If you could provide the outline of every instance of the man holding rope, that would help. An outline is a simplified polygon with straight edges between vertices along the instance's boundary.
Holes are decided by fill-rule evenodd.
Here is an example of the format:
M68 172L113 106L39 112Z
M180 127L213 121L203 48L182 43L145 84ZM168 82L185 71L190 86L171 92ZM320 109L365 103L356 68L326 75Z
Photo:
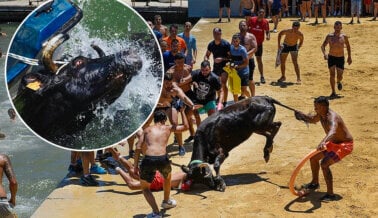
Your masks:
M320 121L326 134L318 146L317 149L321 151L310 159L312 175L312 181L309 183L302 186L303 190L302 195L308 194L309 190L314 190L319 188L319 171L321 166L327 187L327 194L320 198L321 201L331 201L336 200L333 189L333 177L330 168L332 164L336 163L352 152L353 148L353 138L341 117L329 108L329 103L327 97L321 96L314 100L315 115L306 115L299 111L295 111L295 115L296 119L301 120L307 123L316 123Z

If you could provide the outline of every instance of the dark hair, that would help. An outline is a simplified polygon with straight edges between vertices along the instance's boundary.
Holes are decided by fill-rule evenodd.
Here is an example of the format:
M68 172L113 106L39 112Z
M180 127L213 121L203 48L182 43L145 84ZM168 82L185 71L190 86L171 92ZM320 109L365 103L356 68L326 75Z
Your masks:
M178 26L176 24L172 24L171 26L170 24L169 30L172 30L173 28L178 29Z
M232 38L233 39L240 39L241 37L240 38L240 33L237 33L233 35Z
M201 64L201 68L211 67L210 62L208 60L204 60Z
M300 22L298 21L294 21L292 25L293 26L301 27L300 26Z
M179 42L176 38L171 40L171 46L174 42L175 43L179 44Z
M333 24L338 25L342 25L342 22L341 21L337 21Z
M174 56L174 60L178 60L185 59L185 55L180 52L178 53Z
M154 122L156 123L161 122L165 122L167 119L167 117L164 111L160 110L158 110L154 112Z
M218 33L222 33L222 31L219 27L215 27L213 30L213 33L217 32Z
M164 72L164 80L171 81L172 81L173 77L172 73L170 73L166 72L165 74Z
M327 97L323 96L320 96L316 98L315 97L314 102L315 104L319 104L324 105L324 106L329 107L329 102Z

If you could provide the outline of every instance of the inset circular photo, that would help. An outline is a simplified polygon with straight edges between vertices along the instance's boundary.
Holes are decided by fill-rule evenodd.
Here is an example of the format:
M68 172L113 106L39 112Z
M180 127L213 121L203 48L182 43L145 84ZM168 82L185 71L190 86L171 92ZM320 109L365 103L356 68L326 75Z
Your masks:
M36 135L57 146L71 150L94 150L113 145L125 139L131 135L144 124L156 105L160 94L163 74L161 53L156 39L151 29L140 15L124 3L114 0L84 0L80 1L60 0L53 0L45 3L32 12L21 24L14 35L8 50L5 68L5 78L9 96L17 113L23 121Z

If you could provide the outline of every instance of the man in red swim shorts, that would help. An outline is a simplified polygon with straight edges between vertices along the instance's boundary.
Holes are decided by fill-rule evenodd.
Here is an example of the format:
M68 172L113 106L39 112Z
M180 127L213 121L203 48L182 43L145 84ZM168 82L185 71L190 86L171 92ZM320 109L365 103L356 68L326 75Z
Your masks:
M312 174L312 181L309 183L302 186L305 190L314 190L319 188L319 172L321 166L323 173L327 187L327 194L320 199L322 201L329 201L336 200L336 197L333 191L333 179L331 171L329 167L333 164L336 163L352 152L353 148L353 138L342 119L338 114L330 109L327 97L321 96L314 100L315 115L306 115L299 111L295 111L295 117L300 120L310 123L316 123L320 121L324 130L326 135L317 147L317 149L322 151L310 159Z

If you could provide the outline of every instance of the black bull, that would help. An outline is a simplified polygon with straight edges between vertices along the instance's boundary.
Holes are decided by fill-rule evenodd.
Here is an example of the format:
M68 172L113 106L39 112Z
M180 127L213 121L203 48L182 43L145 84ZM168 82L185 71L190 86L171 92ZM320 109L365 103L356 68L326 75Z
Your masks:
M106 55L99 47L92 45L100 57L92 59L81 56L75 58L68 63L59 68L52 60L52 56L56 48L69 37L61 34L55 37L50 41L42 52L42 57L43 69L37 72L32 72L25 75L21 81L18 93L22 93L21 111L18 107L19 113L25 122L37 133L47 139L54 141L56 137L67 134L71 134L83 128L94 116L92 112L98 103L111 104L121 95L125 87L142 67L142 60L136 53L130 50L123 51L110 55ZM35 88L30 88L34 84L38 84Z
M225 191L226 185L220 175L220 166L228 156L230 151L249 138L254 133L262 135L266 137L266 143L263 150L265 162L268 162L271 153L273 149L273 139L281 126L281 122L273 122L276 110L274 104L280 105L291 110L295 110L282 104L270 97L266 96L258 96L249 98L229 106L205 119L198 127L194 139L191 161L188 166L183 166L182 168L194 182L203 183L219 191ZM214 169L217 177L213 178L209 164L214 164Z

